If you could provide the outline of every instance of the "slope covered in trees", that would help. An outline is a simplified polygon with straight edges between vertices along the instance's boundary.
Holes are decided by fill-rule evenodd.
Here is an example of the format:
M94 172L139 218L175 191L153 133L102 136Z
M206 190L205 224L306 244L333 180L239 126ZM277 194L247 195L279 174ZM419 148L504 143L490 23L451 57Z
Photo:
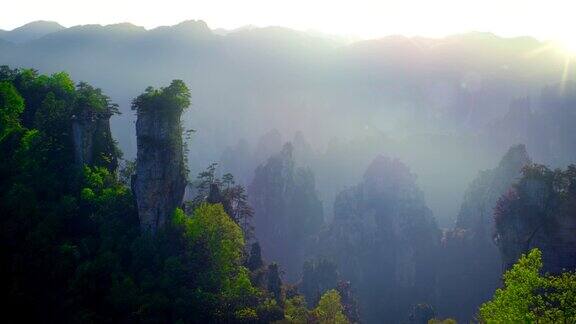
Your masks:
M576 274L573 270L555 276L541 273L543 268L542 253L539 249L535 248L521 255L520 259L504 274L504 287L496 291L493 299L482 305L479 312L482 322L491 323L501 323L505 322L514 323L524 322L529 323L572 323L576 321Z
M245 267L245 242L242 229L226 212L222 204L202 203L188 215L178 208L174 209L152 237L149 231L141 229L136 201L126 183L119 179L114 161L121 158L105 126L91 133L93 143L109 143L93 146L91 164L87 159L77 160L75 155L74 116L89 112L102 112L104 122L115 111L115 107L101 91L82 83L76 84L64 73L46 76L31 70L12 70L3 66L0 77L0 147L4 157L0 162L0 256L1 260L0 277L1 295L6 302L3 317L8 322L251 322L267 323L283 319L288 299L299 295L295 293L288 294L277 273L275 282L269 274L267 287L257 285L250 270ZM317 310L304 312L312 321L327 323L334 319L344 322L338 293L331 292ZM180 92L168 87L161 89L163 98L152 108L162 111L170 104L179 100ZM151 89L142 96L151 96Z
M425 49L432 57L421 57L403 37L346 46L313 42L309 36L280 29L260 29L217 36L199 21L149 31L130 25L74 27L19 44L0 43L0 60L26 60L47 46L48 70L63 62L99 80L124 100L121 108L100 89L84 82L74 82L66 72L43 75L34 70L0 67L0 289L8 322L358 323L422 323L452 316L461 321L573 321L576 250L574 139L574 84L567 83L543 89L537 106L525 97L512 102L508 114L496 110L519 90L538 89L554 68L545 69L537 80L507 83L525 74L526 61L516 62L505 73L474 55L478 44L499 45L500 39L486 35L465 35ZM120 120L121 129L136 138L135 162L123 159L110 124ZM431 210L461 203L455 197L464 196L453 227L441 231ZM465 192L459 189L480 166L491 165L511 141L529 143L511 147L495 168L480 172ZM454 56L454 68L434 60L457 48L470 57L470 66ZM184 78L193 78L194 101L186 83L180 80L169 82L185 58L196 73L179 70ZM89 62L112 54L119 54L108 62L106 79ZM500 49L500 64L519 57L516 46ZM131 98L137 127L125 127L132 116L119 115ZM136 83L109 80L120 70L139 77ZM156 58L160 65L133 73L132 66ZM384 150L400 158L373 157ZM145 88L144 83L167 82L166 86ZM550 167L530 163L529 150L534 160L549 163ZM79 52L85 54L80 62L69 60ZM187 181L190 166L199 176ZM468 71L471 66L484 68L483 73ZM112 52L100 52L116 40ZM213 161L219 156L224 175ZM186 109L193 100L199 111ZM526 39L521 48L536 46ZM450 219L449 212L434 216ZM287 134L296 134L283 146ZM57 40L63 48L51 48Z
M522 178L499 199L494 213L496 229L495 234L495 239L501 254L504 268L509 269L519 258L523 254L537 247L542 253L543 271L554 274L559 274L567 270L576 271L576 238L573 233L576 229L576 167L571 165L565 170L552 170L542 165L532 164L523 169Z

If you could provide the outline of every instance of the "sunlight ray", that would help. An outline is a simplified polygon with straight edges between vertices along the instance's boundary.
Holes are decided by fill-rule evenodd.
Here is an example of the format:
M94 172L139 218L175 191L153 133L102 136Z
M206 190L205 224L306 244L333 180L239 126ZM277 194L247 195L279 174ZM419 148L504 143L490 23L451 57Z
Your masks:
M571 60L569 56L566 56L563 70L562 75L560 87L560 90L562 94L564 93L566 85L566 83L568 80L569 76L570 62Z

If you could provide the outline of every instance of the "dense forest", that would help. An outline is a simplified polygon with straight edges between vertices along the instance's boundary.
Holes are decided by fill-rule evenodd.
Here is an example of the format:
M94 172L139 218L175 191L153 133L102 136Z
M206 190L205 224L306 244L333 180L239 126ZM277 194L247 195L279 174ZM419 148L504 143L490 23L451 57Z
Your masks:
M298 322L342 323L346 321L339 290L335 287L323 293L315 308L307 308L297 288L283 283L278 265L262 260L258 243L254 242L249 250L246 246L245 233L234 209L245 206L245 195L213 188L188 214L181 209L186 173L184 169L180 115L189 105L190 93L184 82L176 80L166 87L158 89L149 88L132 102L139 115L138 131L139 145L146 154L138 157L135 168L118 169L121 154L111 136L108 121L118 108L100 90L85 83L75 84L65 72L45 77L32 70L13 70L3 65L0 76L1 146L4 157L1 164L2 293L5 301L4 318L14 322L269 322L282 320ZM141 125L150 127L140 133ZM166 159L175 162L168 166Z
M350 43L277 28L213 32L203 22L193 21L148 31L132 25L65 27L42 21L0 35L0 294L4 295L3 316L5 322L172 323L576 323L576 103L576 83L552 78L563 58L550 49L526 58L519 54L543 45L532 39L505 39L485 34L468 34L433 40L418 39L422 46L417 52L405 38ZM489 54L472 56L476 48L488 48ZM142 68L154 60L158 65Z

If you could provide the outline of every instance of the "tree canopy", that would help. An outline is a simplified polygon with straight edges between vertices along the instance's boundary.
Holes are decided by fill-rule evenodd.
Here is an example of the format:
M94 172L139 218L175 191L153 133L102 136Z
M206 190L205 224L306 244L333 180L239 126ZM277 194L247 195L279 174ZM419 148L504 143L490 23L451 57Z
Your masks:
M162 87L158 89L151 87L146 88L145 92L133 100L132 104L132 108L138 111L139 113L147 111L151 109L158 109L162 108L180 113L184 109L190 106L190 101L191 95L189 90L185 83L181 80L173 80L168 87Z
M513 267L504 274L504 288L497 290L492 300L488 301L480 307L480 317L483 322L490 323L572 323L576 321L576 273L566 272L558 276L544 275L539 274L542 268L542 254L539 249L534 249L523 255Z

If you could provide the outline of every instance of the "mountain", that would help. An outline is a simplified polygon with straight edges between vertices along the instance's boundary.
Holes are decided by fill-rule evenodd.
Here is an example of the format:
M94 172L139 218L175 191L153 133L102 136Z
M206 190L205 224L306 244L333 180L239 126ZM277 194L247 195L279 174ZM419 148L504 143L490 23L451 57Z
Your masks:
M146 86L177 77L191 84L200 121L210 123L213 115L222 116L232 127L208 155L219 156L224 147L240 135L252 141L272 128L290 132L300 131L324 145L334 136L334 128L316 124L311 120L325 118L337 126L348 125L340 135L350 138L367 124L376 124L379 129L389 131L399 123L409 123L416 128L440 121L451 128L478 128L502 114L502 107L515 97L537 89L562 75L564 59L548 50L536 55L526 55L544 45L534 40L508 39L482 34L467 34L438 39L414 38L394 36L348 44L312 34L279 27L253 27L230 31L224 36L215 33L202 21L186 21L176 25L160 27L150 30L129 24L77 26L57 31L19 46L8 47L0 53L0 63L35 68L48 73L66 70L79 79L93 82L108 91L124 112L129 112L129 100ZM119 137L120 144L128 156L134 156L135 143L133 136L123 133L124 123L134 120L123 115L123 122L113 122L113 129ZM549 65L534 72L532 66ZM301 125L298 130L286 125ZM358 114L347 114L353 108ZM25 29L35 23L17 29Z
M564 170L560 169L552 170L542 165L532 164L523 169L521 178L504 194L500 197L494 211L495 231L494 239L499 249L503 265L503 270L509 270L522 255L534 248L538 248L542 253L542 273L559 274L568 271L576 271L576 240L574 233L576 226L576 219L574 211L576 204L576 167L572 164Z
M296 282L300 275L300 271L305 260L308 246L323 224L323 215L322 204L316 194L314 174L309 169L297 166L292 143L288 142L282 147L282 151L270 157L267 161L256 168L253 181L248 188L248 195L254 210L254 222L256 237L262 245L262 253L267 259L281 264L287 279L292 282Z
M400 323L406 318L410 308L417 303L431 303L434 299L436 269L435 265L440 241L440 232L430 210L426 205L424 195L415 182L416 177L401 161L378 155L371 163L365 172L361 182L339 193L334 204L334 220L320 235L315 248L319 256L336 262L340 274L355 285L361 307L360 311L366 323Z
M191 87L193 108L183 116L183 127L197 130L188 146L198 159L190 159L190 170L196 173L221 157L226 148L242 139L254 148L262 135L275 128L288 139L300 131L312 147L323 155L331 142L352 143L358 152L369 146L371 151L359 155L345 154L336 163L354 171L345 181L320 194L329 211L338 190L353 184L375 155L383 152L393 154L407 163L420 176L419 181L440 224L446 224L457 215L460 194L479 171L497 163L496 157L508 147L504 143L488 140L481 136L494 121L505 115L510 102L519 97L536 96L544 86L559 82L565 66L565 56L544 43L528 38L506 38L484 33L470 33L435 39L419 37L393 36L350 43L321 35L279 27L251 27L225 33L211 30L204 21L192 20L173 25L148 30L129 24L77 26L60 30L21 44L0 43L0 64L38 69L42 74L67 70L75 79L87 81L103 89L120 107L122 114L111 119L113 133L128 160L135 156L136 142L132 129L135 118L129 102L149 85L157 86L180 78ZM449 165L456 176L446 180L436 167ZM319 179L318 188L325 187L320 180L332 181L334 175L314 169ZM248 170L249 174L236 176L249 180L254 170ZM454 156L453 152L462 149L469 153ZM395 151L383 146L392 143ZM532 153L540 150L527 147ZM440 182L443 190L436 190Z
M66 28L55 22L49 21L34 21L9 31L0 30L0 38L4 39L4 40L19 44L35 40L40 38L48 34L56 32Z
M438 286L439 295L437 309L442 314L449 314L460 321L464 322L468 321L474 317L480 305L490 299L500 282L502 263L501 257L497 247L493 241L495 227L493 213L499 198L503 194L520 178L523 168L529 164L531 160L524 145L513 145L504 155L496 167L479 172L478 176L472 181L465 192L461 207L456 220L455 228L445 231L442 241L440 264L449 264L451 267L441 267L439 271Z

